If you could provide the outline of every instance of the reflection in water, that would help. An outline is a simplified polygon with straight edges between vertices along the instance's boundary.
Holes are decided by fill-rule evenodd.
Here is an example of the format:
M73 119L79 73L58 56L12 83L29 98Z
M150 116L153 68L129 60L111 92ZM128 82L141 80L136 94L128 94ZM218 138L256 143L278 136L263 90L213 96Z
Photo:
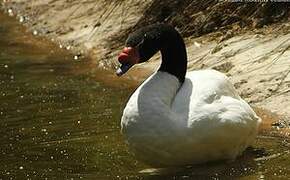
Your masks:
M85 60L75 62L69 53L57 49L42 40L36 40L24 32L22 28L6 16L0 15L0 96L0 117L1 123L0 132L1 136L0 153L0 178L9 179L81 179L115 179L119 178L140 179L199 179L239 178L250 179L270 179L289 176L290 172L289 163L289 143L285 140L268 137L259 137L255 145L256 149L250 150L236 162L220 162L183 168L176 168L153 170L145 169L141 174L139 171L148 167L136 161L129 152L119 131L119 124L121 113L127 98L132 91L128 88L120 88L109 86L97 81L88 70L90 66Z

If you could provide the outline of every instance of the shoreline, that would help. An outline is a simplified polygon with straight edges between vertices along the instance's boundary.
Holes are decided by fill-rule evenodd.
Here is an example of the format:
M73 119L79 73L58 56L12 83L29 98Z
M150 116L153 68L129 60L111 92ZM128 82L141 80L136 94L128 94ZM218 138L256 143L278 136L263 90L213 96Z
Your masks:
M110 12L105 12L106 18L101 16L102 12L95 12L87 5L82 5L82 9L78 3L57 4L46 5L51 0L34 1L30 7L23 0L19 0L1 7L4 11L17 19L33 34L37 36L43 37L60 47L74 53L74 58L80 58L87 57L91 62L92 71L95 71L99 79L117 87L126 84L130 87L134 88L156 70L160 63L160 54L155 55L150 62L134 67L130 72L123 77L115 77L115 70L118 65L116 59L118 53L121 48L121 42L116 42L115 46L109 46L111 39L115 36L123 29L131 27L141 18L142 14L150 4L150 0L145 0L143 4L139 1L134 4L130 1L122 3L108 3L102 1L95 4L95 9L106 8L110 9ZM234 34L235 26L225 34L220 31L215 32L198 37L189 37L185 38L188 55L188 70L205 69L209 68L218 70L226 74L231 80L243 99L250 103L251 105L267 109L290 120L290 107L287 101L290 97L290 76L289 69L290 65L287 61L290 57L290 34L288 33L290 29L290 24L288 20L287 22L278 23L258 29L239 31L241 33ZM119 17L121 13L127 14L125 20ZM63 17L70 16L69 20ZM123 12L124 8L129 11ZM55 12L53 15L48 11ZM40 8L37 12L35 8ZM56 16L61 16L57 20ZM99 20L94 18L99 16ZM62 16L58 13L63 12Z

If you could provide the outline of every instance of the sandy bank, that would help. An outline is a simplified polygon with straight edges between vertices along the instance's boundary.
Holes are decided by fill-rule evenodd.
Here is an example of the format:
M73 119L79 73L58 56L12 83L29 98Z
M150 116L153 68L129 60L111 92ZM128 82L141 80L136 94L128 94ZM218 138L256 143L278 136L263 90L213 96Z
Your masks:
M200 37L188 36L186 42L188 48L189 64L189 70L208 68L213 68L221 71L227 74L245 99L252 104L267 109L285 117L290 115L290 61L290 23L288 21L283 23L266 26L258 30L242 31L237 35L234 31L239 31L240 27L234 25L231 30L211 33ZM71 50L75 53L75 58L80 58L84 55L88 55L94 59L94 64L98 67L105 69L114 70L117 64L115 58L120 49L123 42L118 42L112 46L112 40L124 30L134 26L142 17L142 15L153 2L152 0L104 1L67 1L45 0L32 0L28 4L26 0L7 0L2 3L4 10L11 15L16 16L33 34L47 37L58 44L61 48L65 48ZM156 55L151 62L137 66L125 77L132 80L140 82L149 74L157 68L159 64L159 55Z

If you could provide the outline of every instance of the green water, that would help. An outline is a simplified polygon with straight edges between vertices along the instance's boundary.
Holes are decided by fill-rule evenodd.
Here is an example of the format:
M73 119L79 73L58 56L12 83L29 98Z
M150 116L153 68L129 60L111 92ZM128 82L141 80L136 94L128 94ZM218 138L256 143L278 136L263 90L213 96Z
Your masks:
M64 50L60 50L53 45L32 37L12 19L0 14L0 140L0 179L145 179L290 179L290 165L289 144L287 139L273 138L267 136L258 138L253 150L249 150L245 155L234 162L222 162L190 167L165 169L154 173L139 173L144 169L150 168L135 160L134 156L130 153L120 133L120 121L121 113L127 99L133 89L120 85L109 85L103 81L98 80L98 76L104 75L93 69L87 59L73 60L73 56Z

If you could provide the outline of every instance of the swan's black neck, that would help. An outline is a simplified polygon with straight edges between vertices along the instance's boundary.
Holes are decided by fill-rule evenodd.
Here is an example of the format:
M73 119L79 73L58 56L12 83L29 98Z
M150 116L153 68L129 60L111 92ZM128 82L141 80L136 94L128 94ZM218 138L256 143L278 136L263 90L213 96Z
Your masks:
M162 55L162 62L159 71L167 72L177 77L182 84L185 80L185 76L187 68L187 59L186 48L183 40L179 33L172 27L168 25L162 24L155 24L143 28L131 34L128 39L126 45L133 47L138 47L140 56L140 62L144 62L148 60L156 53L160 50Z

